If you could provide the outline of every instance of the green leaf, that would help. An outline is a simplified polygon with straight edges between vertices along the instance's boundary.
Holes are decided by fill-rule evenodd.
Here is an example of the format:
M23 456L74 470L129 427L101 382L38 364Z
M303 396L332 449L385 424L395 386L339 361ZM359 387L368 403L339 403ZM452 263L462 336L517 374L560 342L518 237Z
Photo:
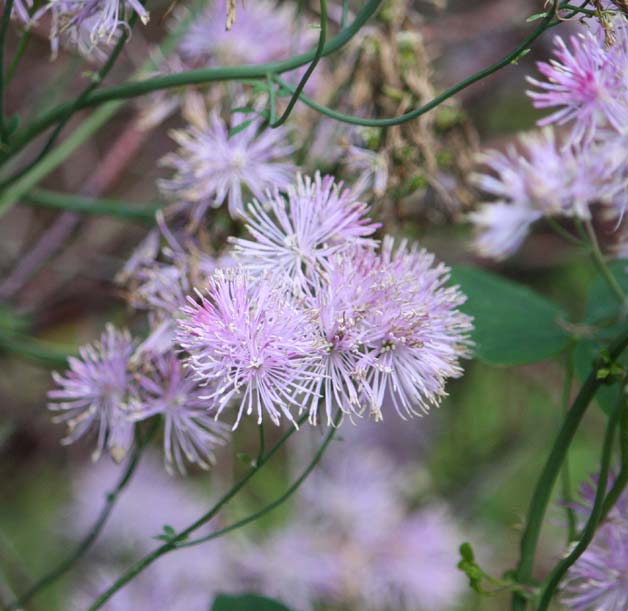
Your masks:
M548 13L545 12L541 13L537 13L530 16L526 19L527 24L528 23L533 22L537 20L545 18L547 14Z
M564 350L571 340L571 336L559 323L567 318L560 308L528 288L496 275L473 267L463 266L452 269L452 282L459 285L468 298L461 310L474 317L475 329L472 336L475 343L475 356L488 364L510 366L538 362L555 356Z
M231 129L230 129L228 134L228 138L230 138L241 132L250 126L255 120L255 118L244 121Z
M220 594L215 600L211 611L290 611L289 608L277 601L253 594L239 595L232 595Z
M618 317L621 313L618 298L609 286L607 281L599 274L593 282L588 295L584 322L590 324L601 323ZM621 287L628 293L628 260L618 260L609 264L609 268Z

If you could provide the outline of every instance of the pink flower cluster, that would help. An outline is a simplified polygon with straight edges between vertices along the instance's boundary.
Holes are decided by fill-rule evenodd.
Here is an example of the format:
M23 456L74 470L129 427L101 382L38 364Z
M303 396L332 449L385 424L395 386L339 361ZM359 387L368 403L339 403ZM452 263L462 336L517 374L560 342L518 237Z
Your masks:
M322 410L330 424L337 409L350 416L369 415L380 421L388 404L403 417L417 415L438 404L445 395L446 379L462 375L460 359L469 356L471 319L458 309L466 299L456 286L448 286L449 269L420 247L386 237L381 241L372 237L379 226L368 219L368 205L358 201L331 177L300 177L283 193L275 189L249 205L243 216L247 237L234 239L232 254L217 260L192 246L182 247L173 233L162 224L168 263L156 261L158 235L153 234L123 272L136 280L129 299L134 306L149 311L150 334L144 342L134 342L127 333L109 329L102 340L71 361L68 373L55 379L61 390L50 391L51 407L70 425L69 442L77 439L94 427L99 430L99 449L110 448L119 459L132 442L132 423L159 414L165 419L164 445L167 465L183 472L188 461L206 468L212 461L214 445L224 442L226 426L216 419L233 412L234 430L245 416L254 415L258 423L267 418L278 425L283 418L294 424L303 413L315 424Z
M544 217L555 217L588 223L593 217L621 226L628 203L628 165L624 154L628 140L628 23L623 13L616 11L607 16L606 32L595 19L589 20L583 32L570 38L568 42L559 37L555 38L555 57L549 62L539 62L538 68L544 80L528 78L535 90L528 92L536 108L554 110L538 122L543 131L522 136L518 147L511 146L505 153L491 150L479 158L489 171L472 177L477 186L495 199L482 205L469 217L476 229L476 249L484 256L499 259L512 255L521 245L535 222ZM623 232L620 232L616 252L625 251ZM557 135L557 128L567 132L564 136ZM610 27L612 34L612 44L608 45Z

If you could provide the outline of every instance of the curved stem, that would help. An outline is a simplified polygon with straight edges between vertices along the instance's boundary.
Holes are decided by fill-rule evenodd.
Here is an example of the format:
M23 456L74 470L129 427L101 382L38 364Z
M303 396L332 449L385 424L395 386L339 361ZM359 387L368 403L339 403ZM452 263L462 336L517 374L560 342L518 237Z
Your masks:
M622 306L626 304L626 294L621 286L609 268L599 245L595 231L591 221L585 221L584 226L590 242L592 259L609 286L611 290L617 298Z
M134 204L110 199L92 198L66 193L60 193L44 189L32 189L23 197L23 203L45 208L79 212L83 213L116 217L126 219L135 219L144 221L153 222L155 215L162 207L158 205Z
M596 492L592 509L580 539L569 555L556 565L550 574L543 588L537 611L546 611L561 580L568 570L584 552L592 540L598 525L603 515L603 506L607 488L614 436L622 406L624 401L623 396L608 421L603 445L599 476Z
M5 40L10 20L14 2L14 0L6 0L0 24L0 141L4 142L7 136L6 131L4 108L5 81L4 74L4 60Z
M181 543L177 545L177 549L194 546L212 540L246 525L260 518L264 515L272 511L286 501L291 495L295 493L309 475L320 461L323 455L334 436L336 432L341 413L338 413L333 426L309 464L303 472L283 494L272 502L256 512L238 521L231 525L195 540Z
M0 183L0 188L7 186L23 176L42 161L51 149L64 128L77 111L80 109L82 101L88 97L101 84L115 64L135 25L138 19L138 14L134 12L129 20L128 27L123 27L120 36L107 60L100 70L93 76L91 82L81 93L66 111L39 153L33 160L14 174Z
M345 114L320 104L303 94L299 95L299 99L308 106L324 115L341 122L356 125L370 127L388 127L402 124L415 119L435 108L445 101L469 86L511 64L539 37L549 28L553 26L553 16L549 12L541 24L523 41L510 53L501 60L484 69L477 72L456 84L418 108L395 117L379 119L375 118L363 118ZM283 87L294 95L297 89L276 76L275 80Z
M163 75L127 83L93 92L80 102L76 110L102 104L109 101L127 99L139 96L159 90L190 85L201 85L218 81L248 79L264 79L268 73L277 74L294 70L311 62L317 53L313 50L287 60L257 65L197 69L173 74ZM76 102L72 101L61 104L44 113L25 128L13 136L10 149L1 159L8 159L20 150L36 136L62 119L65 114ZM350 25L326 43L321 56L330 55L341 48L350 41L366 22L376 11L383 0L368 0Z
M571 481L569 465L569 458L566 454L561 474L562 478L562 500L565 506L565 512L567 520L567 539L568 543L574 540L576 536L576 520L574 511L571 505L572 501L572 496ZM565 372L563 388L561 400L562 408L562 416L565 417L569 408L569 402L574 373L573 350L569 349L567 353L567 361L565 367Z
M168 541L138 561L122 575L104 592L96 600L87 611L95 611L103 606L114 594L156 560L163 555L176 549L178 544L182 542L193 532L208 522L219 512L221 508L229 502L276 452L282 447L295 431L297 427L291 427L268 452L257 461L218 501L211 509L192 524L174 536ZM307 418L307 413L297 420L297 425L302 424Z
M15 54L11 61L11 63L7 72L4 84L7 88L10 83L25 52L32 37L32 32L30 29L26 29L22 34Z
M545 514L555 482L559 474L568 449L583 417L590 403L603 382L597 378L597 368L594 368L586 379L574 401L570 410L565 419L551 450L535 488L531 501L528 513L528 519L520 542L520 559L515 572L516 581L523 584L528 583L531 578L536 548ZM609 358L611 362L615 361L628 345L628 328L609 346ZM512 602L512 611L523 611L526 607L526 598L515 592Z
M58 579L73 567L91 547L98 537L109 517L121 493L128 484L136 469L143 451L156 432L159 425L159 420L155 420L151 425L145 437L137 441L135 449L122 475L115 488L106 495L106 502L96 521L87 535L81 542L73 553L63 561L54 569L35 583L31 588L8 606L7 611L16 611L37 594Z
M314 71L322 56L325 45L327 33L327 0L320 0L320 32L318 44L314 57L307 70L299 82L284 112L280 118L269 126L273 128L281 126L287 119L300 96L307 82Z

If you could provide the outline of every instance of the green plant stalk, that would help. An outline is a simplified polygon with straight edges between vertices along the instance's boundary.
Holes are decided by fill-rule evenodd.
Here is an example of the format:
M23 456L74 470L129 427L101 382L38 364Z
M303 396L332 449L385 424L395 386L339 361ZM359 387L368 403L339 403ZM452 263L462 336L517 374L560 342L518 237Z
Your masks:
M354 125L370 127L388 127L402 124L415 119L435 108L445 101L469 86L489 76L512 63L538 38L553 25L553 16L549 13L543 20L543 22L510 53L501 60L484 69L477 72L449 88L425 104L413 110L396 117L382 119L372 118L363 118L345 114L323 105L302 94L298 98L308 106L322 114L338 121ZM294 95L296 88L275 75L276 82Z
M527 522L522 535L520 546L520 558L515 573L515 578L518 583L525 584L531 580L535 553L543 521L553 488L560 471L569 447L584 415L590 403L603 382L597 378L597 370L595 367L586 379L574 401L571 408L564 421L550 452L534 490L529 509ZM628 328L609 346L609 358L612 363L616 360L628 345ZM512 600L512 611L524 611L526 607L526 599L519 594L515 593Z
M18 611L27 602L71 569L84 555L91 547L98 537L109 517L122 491L126 488L138 465L142 454L146 446L154 436L159 426L160 421L156 419L152 423L144 438L140 440L136 434L136 447L120 479L114 489L106 495L106 502L97 519L87 535L81 542L73 553L64 560L58 566L36 582L30 589L8 606L7 611Z
M273 128L281 126L288 118L291 112L309 79L313 73L322 56L325 46L327 34L327 0L320 0L320 32L318 44L312 61L294 91L282 116L276 121L269 124Z
M574 511L571 505L572 499L572 492L569 462L569 457L567 453L561 472L562 494L567 522L567 541L568 543L574 540L576 536L576 519ZM567 353L564 381L561 400L563 418L568 413L570 394L573 381L574 373L573 353L571 349Z
M6 0L0 24L0 141L4 142L6 139L5 109L4 104L5 86L4 63L5 40L10 20L14 2L14 0Z
M97 215L109 216L126 219L134 219L147 222L153 222L156 213L162 208L157 204L134 204L111 199L92 198L71 194L58 192L37 188L29 191L23 198L23 202L37 207L61 210L67 210Z
M606 497L604 502L601 520L604 520L625 489L628 482L628 401L625 401L620 416L620 435L619 439L621 460L620 465L620 471ZM625 387L622 387L622 393L626 392Z
M255 521L284 503L291 495L295 493L320 461L327 448L335 435L341 414L342 413L338 413L333 426L318 450L302 473L282 495L258 511L238 521L231 525L195 540L181 543L177 545L177 549L195 546L222 536Z
M17 180L39 164L44 159L51 149L64 128L80 107L80 103L84 99L93 91L98 88L113 67L137 22L138 17L137 13L133 13L129 21L128 27L122 28L122 32L107 60L101 68L93 77L90 83L79 95L65 114L61 119L47 140L42 149L32 161L10 177L0 183L0 189L4 188Z
M614 436L618 421L624 402L623 395L608 421L603 444L599 476L593 505L590 516L584 528L579 541L569 555L558 563L551 572L543 587L537 611L547 611L558 585L568 570L584 552L592 540L598 525L603 515L603 506L607 488Z
M0 196L0 217L4 214L30 190L34 187L45 177L62 163L94 133L119 110L123 102L112 102L99 108L78 126L76 130L36 166L2 192Z
M43 178L57 167L85 141L113 116L123 105L123 101L116 101L105 105L98 109L91 115L58 147L47 156L42 163L35 167L21 178L0 194L0 217L6 212ZM186 31L201 8L203 1L199 0L191 9L188 18L182 21L177 29L165 40L160 49L163 56L167 56L175 49L179 39ZM139 74L155 69L156 60L150 59L138 70ZM64 108L58 117L58 120L62 120L68 110L74 106L75 101L61 104L58 108Z
M163 89L181 87L187 85L202 85L212 82L229 80L256 79L264 79L268 73L276 74L294 70L311 62L316 54L315 50L282 61L256 65L198 69L134 81L93 92L83 100L76 110L102 104L114 100L122 100L132 98ZM12 138L11 145L6 155L2 157L3 161L18 152L36 136L62 119L70 108L74 107L75 101L70 101L59 105L44 113L21 131L16 132ZM322 53L322 57L332 54L348 43L375 12L383 0L368 0L351 24L326 43ZM176 45L176 41L161 48L165 56ZM146 68L140 72L146 73Z
M43 364L50 367L59 367L67 365L67 357L73 353L70 349L63 349L57 346L51 345L31 337L20 334L11 333L9 336L0 336L0 349L11 353L32 361Z
M594 263L616 297L622 306L626 306L626 294L621 286L609 268L606 262L603 254L600 248L594 228L591 221L585 221L584 225L590 244L591 255Z
M138 561L101 595L95 601L87 611L95 611L100 608L119 590L161 556L172 551L192 533L212 519L246 484L273 456L285 443L296 430L296 426L290 428L270 449L267 453L254 463L248 471L225 493L211 509L192 524L174 536L168 541ZM302 424L307 418L307 413L297 420L297 425Z
M14 76L18 66L25 52L32 37L32 31L28 28L21 35L16 52L12 60L6 75L5 82L5 87L8 87Z

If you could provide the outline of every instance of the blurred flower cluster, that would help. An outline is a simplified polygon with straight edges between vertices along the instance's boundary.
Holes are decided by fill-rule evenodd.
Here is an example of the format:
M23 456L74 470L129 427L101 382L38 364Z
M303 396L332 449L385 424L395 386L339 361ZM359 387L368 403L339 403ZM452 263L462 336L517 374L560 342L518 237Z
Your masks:
M456 549L462 535L459 526L444 503L433 501L411 510L407 495L412 486L410 472L400 467L380 446L362 443L355 434L331 448L319 470L298 493L288 519L265 535L213 540L207 544L177 551L137 578L103 608L109 611L135 609L139 611L205 611L217 594L255 591L277 599L296 611L307 611L326 605L365 610L412 609L417 611L448 610L459 600L466 581L456 567ZM204 512L207 502L188 481L171 480L162 473L154 456L146 455L135 479L118 506L86 570L89 576L81 578L70 602L72 609L81 609L114 578L127 549L151 551L153 538L166 524L178 529ZM99 510L99 502L115 479L117 469L110 463L101 463L82 472L75 482L76 497L68 512L79 532L87 529ZM214 521L202 531L205 535L224 524Z
M534 89L528 92L535 108L554 110L539 121L540 131L523 135L518 144L509 146L506 152L488 151L479 158L490 172L476 174L473 181L484 192L496 200L485 204L469 216L477 231L476 248L481 255L498 259L508 257L518 250L536 221L543 218L570 221L577 229L590 224L609 225L615 230L616 239L611 250L619 257L625 256L627 245L624 218L627 204L628 170L625 153L628 142L628 83L625 77L628 67L628 21L616 5L607 1L604 14L576 26L580 30L566 41L558 35L555 39L554 58L549 62L538 62L538 69L543 79L528 78Z

